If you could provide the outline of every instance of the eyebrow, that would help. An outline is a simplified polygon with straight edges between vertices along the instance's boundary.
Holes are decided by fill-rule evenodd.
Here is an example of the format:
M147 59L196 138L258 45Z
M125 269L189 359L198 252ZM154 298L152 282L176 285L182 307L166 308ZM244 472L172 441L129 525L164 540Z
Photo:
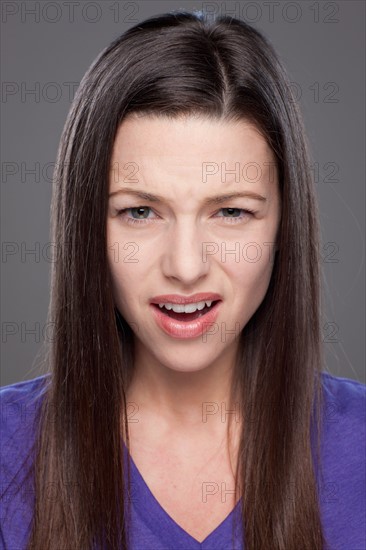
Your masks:
M236 198L245 197L254 199L262 202L266 202L267 200L265 197L254 192L248 191L242 192L234 192L229 194L225 194L217 196L207 197L203 202L204 205L220 204L229 200ZM163 202L165 199L161 196L152 194L142 191L134 189L122 188L109 194L109 198L110 198L118 194L129 194L148 201L153 202Z

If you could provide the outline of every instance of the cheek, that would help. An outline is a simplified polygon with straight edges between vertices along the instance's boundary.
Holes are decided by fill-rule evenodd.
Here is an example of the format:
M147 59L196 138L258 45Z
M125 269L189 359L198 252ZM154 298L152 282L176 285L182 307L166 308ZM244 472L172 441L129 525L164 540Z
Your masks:
M114 298L117 305L124 310L129 307L133 299L140 295L142 289L140 279L138 272L138 264L124 262L123 259L119 261L115 261L113 257L109 259L109 264L112 280Z
M269 285L273 267L273 263L268 250L263 250L258 247L249 247L242 252L239 263L232 259L222 265L226 265L226 272L232 283L235 293L239 300L242 298L247 303L260 303L264 297Z
M131 249L127 247L124 249L123 243L122 243L112 239L108 243L107 258L108 256L108 264L112 282L113 295L115 302L122 314L124 314L133 295L135 296L139 294L138 273L138 262L128 261L131 257Z

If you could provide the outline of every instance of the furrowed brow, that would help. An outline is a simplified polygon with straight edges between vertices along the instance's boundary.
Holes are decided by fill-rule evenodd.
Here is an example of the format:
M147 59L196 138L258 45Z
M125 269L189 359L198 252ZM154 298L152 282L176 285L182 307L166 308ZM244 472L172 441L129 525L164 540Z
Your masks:
M206 198L202 203L207 206L214 204L220 204L227 201L232 199L244 197L253 199L258 201L265 202L268 200L265 197L256 193L249 191L245 192L239 192L233 193L210 197ZM140 190L125 188L123 188L109 194L110 198L116 195L121 194L127 194L135 196L141 199L146 200L150 202L163 202L167 199L159 195L156 195Z

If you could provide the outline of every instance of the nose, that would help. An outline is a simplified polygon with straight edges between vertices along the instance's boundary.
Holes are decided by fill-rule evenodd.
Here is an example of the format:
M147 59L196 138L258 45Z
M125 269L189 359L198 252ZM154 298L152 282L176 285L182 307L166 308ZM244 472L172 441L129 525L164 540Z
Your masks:
M208 274L210 262L209 258L204 257L203 250L203 243L205 242L199 229L192 221L186 220L179 220L170 230L169 236L166 240L162 256L162 270L165 277L176 279L185 286L190 287L195 287L197 281Z

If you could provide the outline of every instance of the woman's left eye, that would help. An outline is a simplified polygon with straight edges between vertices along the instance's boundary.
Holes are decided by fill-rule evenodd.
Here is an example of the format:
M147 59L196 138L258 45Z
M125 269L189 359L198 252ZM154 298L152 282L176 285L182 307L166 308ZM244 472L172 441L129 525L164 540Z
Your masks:
M254 212L250 210L237 208L223 208L219 210L221 211L225 211L229 213L229 217L224 219L226 219L230 220L230 223L236 223L241 221L247 217L249 216L249 217L254 215ZM236 213L243 213L243 215L242 216L238 216L234 215ZM223 216L217 216L220 217L225 217Z
M148 214L152 209L146 206L140 206L138 207L134 207L122 209L117 211L117 216L125 219L127 223L132 224L143 224L150 223L151 220L148 219ZM227 213L229 216L217 216L225 219L226 220L230 220L229 223L237 223L242 221L248 217L254 216L254 212L250 210L238 208L232 208L228 207L226 208L221 208L219 212ZM144 216L142 217L130 217L125 214L129 214L127 213L136 214L139 216ZM147 216L143 215L147 212Z

